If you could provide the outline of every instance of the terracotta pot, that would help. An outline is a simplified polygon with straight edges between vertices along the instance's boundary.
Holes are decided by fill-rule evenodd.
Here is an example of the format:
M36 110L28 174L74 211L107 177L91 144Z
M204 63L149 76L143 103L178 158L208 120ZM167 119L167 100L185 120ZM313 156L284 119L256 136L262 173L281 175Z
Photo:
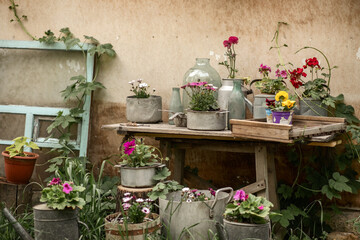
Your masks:
M4 156L5 164L5 174L8 182L9 182L17 184L27 184L29 181L32 175L36 161L39 156L38 154L29 152L24 152L29 156L24 157L18 156L12 157L11 159L8 151L3 151L2 154Z

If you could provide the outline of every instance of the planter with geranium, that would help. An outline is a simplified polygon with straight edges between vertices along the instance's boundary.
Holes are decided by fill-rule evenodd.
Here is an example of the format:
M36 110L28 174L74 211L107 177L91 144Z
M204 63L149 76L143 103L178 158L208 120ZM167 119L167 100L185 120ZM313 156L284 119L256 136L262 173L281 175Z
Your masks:
M160 219L158 214L152 212L153 208L153 203L151 199L147 199L137 198L129 193L125 193L122 198L121 205L121 212L116 213L108 215L105 219L105 224L106 240L118 240L122 239L135 240L140 240L147 239L146 236L160 229Z
M146 123L154 123L162 121L162 99L160 96L152 95L148 92L149 87L147 83L143 82L142 79L138 79L137 81L133 80L128 83L132 86L130 90L135 95L126 97L126 116L127 120L131 122ZM155 91L153 88L153 92Z
M212 189L206 190L201 190L184 188L180 191L172 192L166 195L166 198L159 198L159 203L160 215L163 226L163 233L168 237L165 239L202 239L209 234L217 232L215 223L217 222L221 224L223 220L222 215L224 213L225 207L231 198L233 190L229 188L223 188L216 191Z
M226 126L226 111L220 109L218 105L215 93L217 91L217 87L213 86L213 85L206 82L192 82L180 87L183 88L190 98L189 108L187 111L187 128L193 130L224 130Z
M266 99L273 100L275 99L275 94L280 91L283 91L287 89L285 85L284 79L288 78L285 70L281 71L278 68L275 74L277 79L270 79L269 75L271 71L271 67L261 64L259 68L259 72L263 75L263 79L256 79L251 82L250 87L253 83L257 89L262 93L254 96L253 113L253 118L257 119L266 117L264 109L266 108Z
M293 114L293 110L295 106L296 102L292 100L289 99L289 96L287 92L283 91L279 91L275 96L275 100L269 100L268 98L267 104L269 109L271 109L273 123L288 125L292 125Z
M251 194L247 194L242 190L238 190L234 196L232 202L227 205L225 210L224 217L224 228L226 233L228 237L227 239L246 239L250 238L266 240L270 239L270 223L268 217L270 213L270 209L274 205L263 197L257 197Z
M34 215L34 225L35 239L39 240L58 239L62 239L77 240L79 237L78 221L77 220L78 209L82 209L85 204L85 200L79 194L85 190L85 187L75 185L74 183L67 181L62 182L59 178L53 178L50 182L47 187L43 188L40 201L46 203L37 205L33 207Z
M301 68L297 68L289 71L290 75L290 81L295 89L302 88L303 90L302 94L301 94L299 103L300 105L300 115L323 116L327 116L327 107L323 102L327 100L330 95L329 80L330 82L330 74L322 73L325 68L321 67L316 57L305 59L305 65ZM304 70L308 68L310 69L311 80L305 82L302 78L308 77ZM325 55L323 55L327 61L328 61Z
M156 170L164 166L161 162L164 160L168 160L168 158L163 159L161 152L156 147L144 144L143 139L133 139L129 141L124 143L123 146L120 165L115 166L120 168L121 180L121 185L125 187L136 187L134 188L150 187L154 186L156 182L153 178L156 173Z
M5 164L4 165L6 178L8 182L19 184L25 184L29 183L29 181L32 175L36 161L39 156L37 153L27 152L24 151L24 148L35 149L40 149L34 142L31 142L29 138L22 136L24 137L18 137L12 140L15 142L4 150L2 153L4 160Z

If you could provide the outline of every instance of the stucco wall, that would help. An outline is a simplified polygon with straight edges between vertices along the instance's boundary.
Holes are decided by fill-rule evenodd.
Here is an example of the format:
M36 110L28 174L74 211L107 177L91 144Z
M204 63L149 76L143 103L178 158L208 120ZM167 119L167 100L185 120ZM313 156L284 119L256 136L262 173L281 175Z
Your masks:
M142 78L162 96L164 108L168 105L172 87L181 85L184 73L193 66L197 57L210 57L212 65L223 78L227 76L225 68L218 65L214 56L210 56L210 51L220 55L224 52L223 41L231 35L238 36L240 40L237 46L237 64L240 76L260 77L257 68L262 63L275 67L279 60L275 50L268 51L278 22L282 21L290 24L281 28L280 41L290 46L282 49L285 59L301 67L306 57L320 56L308 49L294 55L295 51L304 46L311 46L319 48L328 56L331 64L340 67L334 70L330 86L333 95L344 93L348 104L353 105L359 118L360 106L359 84L360 68L360 0L321 0L317 1L279 0L159 0L123 0L103 1L89 0L85 1L75 0L52 1L34 0L19 2L19 15L27 15L28 19L24 24L34 36L41 37L46 30L51 29L57 34L60 28L69 27L76 36L89 35L99 39L102 43L111 42L117 54L115 59L103 58L99 79L107 88L94 93L89 152L92 161L97 162L116 151L121 138L113 132L101 130L100 125L125 121L125 97L130 94L128 82L133 79ZM50 104L61 106L61 98L56 94L68 84L70 76L77 75L82 69L81 56L73 56L66 53L57 53L56 61L49 53L33 61L17 61L15 57L10 62L2 63L0 67L0 104L8 103L9 88L19 78L13 79L7 69L17 67L20 63L27 68L35 64L37 74L49 76L55 84L48 84L49 79L43 78L37 81L21 81L23 86L34 86L36 82L41 85L40 92L53 93L41 99L25 92L10 102L20 104ZM17 24L9 21L14 17L8 8L10 1L0 0L0 39L30 40ZM47 67L48 58L54 60L54 67ZM0 62L8 52L0 51ZM5 128L4 121L0 127ZM320 63L325 63L323 58Z

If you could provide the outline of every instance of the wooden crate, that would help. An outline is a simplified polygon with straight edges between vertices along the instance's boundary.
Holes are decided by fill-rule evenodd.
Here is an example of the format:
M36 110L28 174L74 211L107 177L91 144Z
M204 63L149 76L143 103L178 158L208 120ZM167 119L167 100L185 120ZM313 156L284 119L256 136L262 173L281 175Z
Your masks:
M311 116L295 115L293 118L293 125L283 125L271 123L266 123L266 119L237 120L233 119L229 121L232 126L232 133L234 137L249 138L249 139L262 140L286 143L292 143L294 140L302 137L309 138L313 136L328 135L344 131L346 127L346 122L344 118L326 117Z

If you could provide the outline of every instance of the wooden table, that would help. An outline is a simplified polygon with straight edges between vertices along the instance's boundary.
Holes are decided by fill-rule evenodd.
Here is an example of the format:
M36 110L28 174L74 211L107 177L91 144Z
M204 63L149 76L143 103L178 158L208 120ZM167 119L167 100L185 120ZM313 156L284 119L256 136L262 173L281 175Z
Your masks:
M230 130L220 131L195 131L182 127L177 127L167 124L133 124L122 123L101 126L104 129L110 129L117 130L117 134L128 136L146 136L153 137L160 141L160 145L162 149L166 149L166 156L174 156L174 165L173 176L175 180L181 183L183 182L184 174L185 153L187 149L198 149L210 151L217 151L243 153L251 153L255 155L256 182L243 188L246 192L257 193L257 195L265 197L274 203L276 209L278 207L278 203L276 191L276 175L274 159L274 147L277 143L272 141L248 139L241 137L234 137ZM328 146L335 146L338 142L332 143Z

